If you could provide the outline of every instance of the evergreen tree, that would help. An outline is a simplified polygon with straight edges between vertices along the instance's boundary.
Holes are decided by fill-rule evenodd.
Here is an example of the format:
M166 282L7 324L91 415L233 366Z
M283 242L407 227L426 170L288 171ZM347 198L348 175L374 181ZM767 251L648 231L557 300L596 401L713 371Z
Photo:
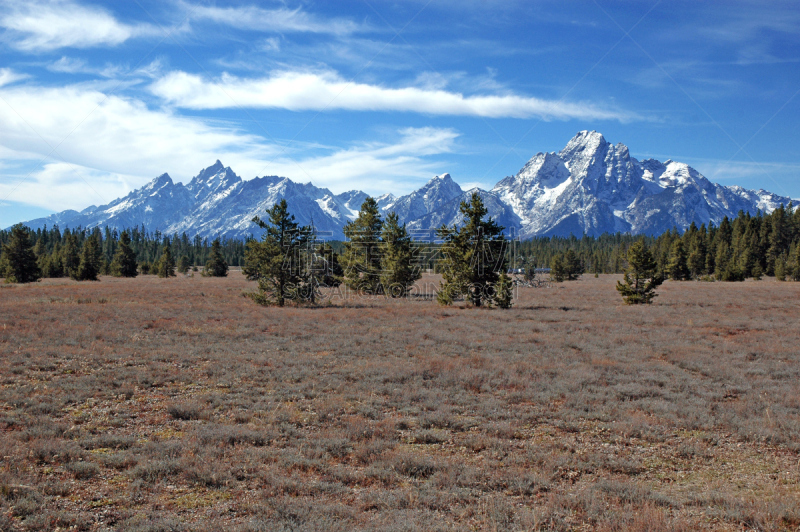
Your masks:
M180 256L176 266L176 269L178 273L186 274L190 267L189 257L185 254Z
M301 253L306 243L310 229L305 227L301 228L295 221L295 217L288 212L286 199L282 199L267 211L268 218L266 222L256 216L252 221L265 231L261 241L250 240L247 245L243 273L251 280L257 280L259 291L251 296L253 300L262 305L275 304L282 307L287 297L291 300L297 300L299 296L299 288L303 278L301 264Z
M152 267L150 263L148 262L142 262L140 265L140 269L142 274L145 275L149 275L151 272Z
M381 253L383 245L381 238L381 232L383 224L376 201L372 197L367 197L361 207L357 218L345 225L343 231L347 240L342 258L344 270L344 282L349 288L374 294L380 292L381 280Z
M677 238L672 245L667 266L667 272L671 279L680 281L689 279L691 275L688 264L685 248L681 239Z
M79 265L76 272L72 277L78 281L97 281L102 267L102 251L97 233L92 233L84 242L81 252Z
M550 268L550 274L553 281L558 282L563 282L567 277L567 271L564 262L562 254L557 254L551 259Z
M715 280L730 282L735 281L743 281L744 277L742 272L738 266L732 255L732 251L730 247L724 240L718 244L716 256L716 265Z
M782 256L774 257L774 275L777 281L786 281L786 264L784 259Z
M6 283L28 283L38 281L41 277L41 272L31 242L31 235L28 229L20 223L12 227L9 242L2 246L2 258L0 258L0 277L4 277Z
M131 240L127 231L123 231L119 237L119 242L114 253L110 268L111 274L117 277L123 277L132 278L138 276L138 268L136 256L131 247Z
M216 277L224 277L228 275L228 264L225 260L221 252L221 246L220 239L216 238L212 243L210 255L205 267L205 275Z
M444 242L442 248L443 259L441 264L443 281L436 299L442 304L451 304L455 298L463 295L476 307L486 304L492 304L496 297L496 287L500 273L507 270L506 241L503 235L503 227L498 225L491 217L484 219L488 212L479 194L475 191L467 202L461 202L460 210L465 222L461 228L443 226L437 230L437 234Z
M387 217L383 225L381 237L383 242L383 246L381 261L381 274L380 279L383 291L393 297L405 297L415 282L421 278L421 272L419 266L413 263L414 253L413 244L405 226L399 225L399 218L393 211Z
M42 272L43 277L54 278L59 278L64 276L64 269L60 244L55 242L53 250L47 257Z
M566 276L566 280L570 281L575 280L584 273L584 268L582 263L575 252L570 248L563 256L562 261Z
M63 259L64 275L73 278L77 278L78 274L78 269L80 265L80 254L77 237L74 233L65 233L65 244L63 250Z
M624 283L617 281L617 289L627 304L650 304L657 295L654 290L663 282L663 278L658 272L658 266L651 253L642 240L630 245L628 252L628 266L624 274Z
M792 258L791 263L790 270L791 271L787 272L792 281L800 281L800 241L795 246L792 254L791 255Z
M162 254L156 266L157 275L162 278L176 277L175 270L176 266L169 244L165 243L162 249Z
M495 301L499 308L506 309L511 308L513 304L513 293L511 280L504 270L501 274L495 288Z

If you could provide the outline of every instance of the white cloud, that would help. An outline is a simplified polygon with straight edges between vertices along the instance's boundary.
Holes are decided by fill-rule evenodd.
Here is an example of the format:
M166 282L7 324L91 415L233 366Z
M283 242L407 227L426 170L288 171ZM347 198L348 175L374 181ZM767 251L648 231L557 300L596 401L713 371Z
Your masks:
M306 12L299 8L295 9L280 8L272 9L266 9L254 6L229 7L223 8L212 6L200 6L183 3L184 7L190 14L192 20L207 20L239 29L278 33L299 32L317 33L339 35L348 35L360 30L365 29L352 21L342 18L322 19Z
M65 56L47 66L48 70L55 72L72 74L79 73L86 73L91 71L85 61L81 59L67 57Z
M348 81L331 72L276 72L270 78L242 79L224 73L218 80L212 81L185 72L175 71L154 82L150 88L153 93L175 106L191 109L216 109L240 106L258 108L280 108L297 111L310 110L342 109L354 111L387 111L414 112L438 115L478 116L496 118L507 117L520 118L541 117L547 119L599 119L625 121L639 119L635 114L614 110L604 109L590 103L552 101L510 94L469 96L439 89L413 87L391 88Z
M87 62L82 59L65 56L56 61L47 65L47 69L53 72L69 74L92 74L100 76L104 78L117 78L125 73L130 69L126 66L107 63L103 68L90 66ZM136 73L152 79L155 73L144 70L152 67L152 65L138 69Z
M0 87L11 84L17 81L27 78L28 76L24 74L20 74L6 68L0 68Z
M23 51L38 52L67 47L80 48L88 48L98 46L116 46L135 36L156 34L156 28L149 25L131 25L119 22L115 17L100 8L81 5L67 0L0 0L4 12L0 17L0 27L7 29L2 39L15 48Z
M401 130L399 138L390 142L362 144L346 149L312 147L309 153L304 146L294 145L285 150L258 137L218 123L179 116L167 111L150 109L141 101L106 95L85 86L54 88L28 85L21 87L10 86L0 89L0 97L9 105L0 105L0 166L4 167L0 180L0 198L56 210L77 209L110 201L142 185L163 172L169 172L174 180L186 182L202 168L219 158L246 179L261 175L282 175L301 182L311 181L318 186L329 186L338 191L360 186L373 193L383 189L398 192L410 189L409 180L427 176L434 166L428 157L449 152L457 135L453 130L428 128ZM39 167L40 162L55 146L58 150Z
M307 158L295 162L284 159L277 160L269 165L269 173L289 177L296 181L303 182L311 181L318 186L330 187L336 192L357 188L372 194L391 192L396 194L409 192L420 185L419 180L428 180L442 163L427 160L422 157L452 152L455 139L460 135L454 129L424 128L407 128L400 131L400 138L394 143L372 143L360 145L325 156Z

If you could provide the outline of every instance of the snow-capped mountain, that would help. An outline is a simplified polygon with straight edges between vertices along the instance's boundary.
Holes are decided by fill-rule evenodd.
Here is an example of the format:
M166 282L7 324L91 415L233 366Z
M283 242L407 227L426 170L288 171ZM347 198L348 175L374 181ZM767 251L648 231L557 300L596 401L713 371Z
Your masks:
M511 233L526 238L541 235L598 235L604 232L622 232L658 234L672 228L686 229L692 222L719 224L724 216L735 217L739 211L770 211L791 200L763 190L753 191L734 186L726 187L710 182L696 170L682 163L649 159L641 161L631 157L625 144L610 145L599 132L581 131L560 152L538 153L515 175L502 180L490 191L475 189L464 192L448 173L435 177L418 190L399 198L389 193L375 198L383 215L394 211L415 235L430 235L435 228L462 222L459 206L474 190L480 194L491 216ZM264 216L265 210L284 197L300 225L314 225L322 237L342 239L344 225L355 218L367 194L356 190L336 194L312 184L300 184L278 176L259 177L245 181L218 160L186 184L174 183L167 173L125 196L101 207L92 206L80 212L70 210L25 223L31 228L56 225L63 227L114 227L119 229L144 224L148 229L170 234L186 232L189 236L243 238L261 231L251 220L255 216Z
M463 192L460 186L453 181L450 175L446 173L440 176L436 176L421 188L408 195L398 198L388 197L378 205L383 213L395 212L398 216L401 223L407 223L421 218L438 210L454 198L461 196Z
M754 213L759 209L768 212L791 200L763 190L751 191L738 187L727 187L712 183L688 165L669 160L663 163L650 159L641 162L630 156L628 148L622 144L610 145L601 134L594 131L581 131L560 152L538 153L515 175L503 179L491 190L521 218L519 233L523 238L539 235L598 235L604 232L622 232L658 234L674 227L685 230L693 221L698 225L711 222L719 224L724 216L734 217L741 210Z

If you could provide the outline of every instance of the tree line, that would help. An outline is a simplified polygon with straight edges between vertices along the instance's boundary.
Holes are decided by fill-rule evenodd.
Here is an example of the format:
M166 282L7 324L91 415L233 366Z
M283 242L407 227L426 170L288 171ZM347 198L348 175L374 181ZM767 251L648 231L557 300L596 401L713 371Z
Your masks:
M781 280L800 279L800 209L790 205L777 208L770 214L740 212L734 219L724 218L718 226L713 224L697 226L694 222L681 234L676 228L657 236L638 236L627 234L605 234L598 237L538 237L517 244L514 267L521 268L527 265L560 269L569 265L572 273L622 273L627 266L628 248L640 240L652 254L656 269L663 277L679 280L700 279L723 281L739 281L748 278L759 278L765 275L774 276ZM561 273L565 277L569 277L569 273Z
M724 218L719 226L693 224L681 234L676 228L657 236L635 236L628 234L605 234L598 237L537 237L517 244L515 250L504 244L506 264L515 268L550 267L555 280L572 280L582 273L622 273L629 264L628 255L632 245L640 241L653 257L655 273L663 278L738 281L749 277L774 276L781 280L800 280L800 209L791 205L775 209L771 214L741 212L734 219ZM366 200L357 218L345 227L346 241L321 243L313 251L306 275L318 282L321 268L330 268L340 254L344 263L358 265L340 273L327 271L327 285L337 275L348 287L374 293L389 287L400 295L405 294L421 268L431 268L440 273L457 270L460 266L449 261L455 256L449 248L460 233L454 228L437 229L438 244L413 241L393 213L382 218L375 202ZM25 232L38 272L33 278L69 276L78 279L94 278L101 274L119 274L119 266L114 267L114 258L120 248L129 247L140 273L171 271L170 262L180 271L208 263L214 251L215 244L199 237L191 239L185 234L168 236L139 227L121 232L107 228L61 230L57 226ZM244 240L220 240L216 245L216 262L247 267L264 243L251 238ZM13 254L9 246L19 228L0 232L0 276L4 273ZM496 231L485 219L480 223L464 216L475 232ZM296 228L302 235L298 244L307 245L311 228ZM268 233L271 222L258 220L257 224ZM476 284L464 282L463 275L450 286ZM477 207L467 205L461 214ZM294 277L292 285L304 285ZM490 237L499 241L497 233ZM284 214L290 217L287 205ZM128 241L122 243L124 232ZM7 280L15 277L5 274Z
M175 271L184 273L191 269L197 270L197 262L205 261L204 275L226 275L228 266L226 254L235 257L243 254L244 243L234 240L222 242L218 239L210 243L198 237L190 241L186 235L169 237L158 232L150 233L143 228L119 231L106 228L104 232L97 228L86 230L81 228L60 230L57 226L32 231L19 224L7 231L0 231L0 277L4 277L7 282L32 282L44 277L50 278L69 277L79 281L96 280L99 275L111 275L119 277L134 277L140 274L156 274L162 277L175 276Z

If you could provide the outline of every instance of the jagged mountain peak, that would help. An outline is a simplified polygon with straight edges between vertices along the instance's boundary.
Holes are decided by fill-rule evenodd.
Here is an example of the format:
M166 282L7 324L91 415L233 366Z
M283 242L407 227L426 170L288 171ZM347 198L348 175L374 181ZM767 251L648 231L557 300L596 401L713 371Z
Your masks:
M395 212L403 223L416 219L437 209L454 198L464 193L461 188L448 174L443 174L434 177L421 188L407 195L395 199L379 200L379 206L384 213Z
M168 186L175 185L171 177L167 172L158 176L145 186L144 188L148 190L154 190L163 188L164 186Z
M203 169L199 173L194 179L202 181L208 178L217 174L225 168L221 161L218 158L215 163L212 165Z
M445 173L443 174L437 175L432 178L427 184L431 184L439 182L451 182L452 178L450 174L449 173Z
M200 171L190 182L187 187L190 193L199 201L203 201L221 194L230 192L232 188L242 182L241 178L229 167L225 167L218 159L214 164Z
M711 182L689 165L671 160L635 159L623 143L611 144L598 131L581 131L559 152L537 153L516 175L504 178L489 192L478 189L491 216L523 238L541 235L598 235L606 231L657 234L673 227L686 228L691 224L719 223L724 216L734 217L740 210L753 213L758 210L769 212L791 200L762 190L752 191L737 186L725 187ZM218 160L194 177L187 186L174 182L168 174L162 174L143 187L107 205L88 208L81 212L67 211L27 223L34 228L58 223L61 227L114 227L119 229L144 224L150 229L209 237L222 236L242 238L259 231L250 221L283 197L300 224L305 225L312 220L320 232L341 240L344 223L355 218L367 194L356 190L334 195L330 190L276 176L260 177L245 181ZM415 191L398 198L389 193L375 198L382 213L394 212L410 228L428 231L445 224L459 223L459 205L473 190L464 192L448 173L435 176Z
M561 158L567 162L573 161L575 159L584 159L595 155L603 151L608 145L608 143L603 135L596 131L588 131L584 130L576 134L558 154Z

